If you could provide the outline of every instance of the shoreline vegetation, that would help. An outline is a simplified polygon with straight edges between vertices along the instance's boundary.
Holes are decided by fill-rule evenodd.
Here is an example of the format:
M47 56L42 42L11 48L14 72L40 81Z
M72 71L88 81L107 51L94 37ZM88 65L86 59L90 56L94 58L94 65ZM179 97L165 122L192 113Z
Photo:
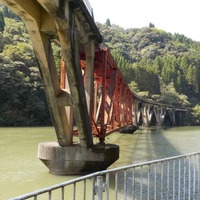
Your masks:
M171 34L157 28L151 23L146 27L139 29L134 28L130 29L124 29L116 25L112 25L109 19L105 24L96 23L99 29L104 38L105 43L109 48L125 79L131 90L143 97L164 103L176 106L181 106L190 108L191 112L187 113L184 120L184 125L200 125L200 43L192 40L180 34ZM36 59L32 47L31 42L25 26L22 20L0 3L0 99L0 126L5 127L12 126L16 127L21 126L52 126L51 117L47 105L42 83L40 77ZM53 44L53 50L59 74L61 58L58 44Z

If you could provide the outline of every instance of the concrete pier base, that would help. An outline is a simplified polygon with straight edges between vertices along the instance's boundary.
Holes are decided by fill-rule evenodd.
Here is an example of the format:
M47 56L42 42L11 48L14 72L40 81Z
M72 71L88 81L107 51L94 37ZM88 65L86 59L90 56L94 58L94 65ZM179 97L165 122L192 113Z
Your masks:
M119 157L119 146L112 144L99 144L95 145L90 148L86 148L82 147L78 144L75 144L71 146L63 147L59 146L58 142L46 142L38 144L38 156L41 161L46 165L52 174L60 175L85 174L90 173L101 170L104 170L117 160Z
M124 126L124 127L120 129L120 133L131 133L131 134L135 132L138 128L134 125L126 125L128 126Z

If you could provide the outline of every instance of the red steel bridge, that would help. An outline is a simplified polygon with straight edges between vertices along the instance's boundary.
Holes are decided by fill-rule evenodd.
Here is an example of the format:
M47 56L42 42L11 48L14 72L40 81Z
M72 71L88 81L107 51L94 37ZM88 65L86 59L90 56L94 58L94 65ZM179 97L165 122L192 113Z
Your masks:
M187 110L178 108L142 98L131 92L108 48L102 45L103 41L102 37L94 21L92 8L87 0L0 0L6 6L22 18L26 25L37 58L47 100L56 132L57 141L53 142L47 142L39 144L38 155L40 159L49 169L51 173L58 174L73 174L86 173L104 169L118 159L119 155L119 148L116 144L104 144L105 136L111 132L118 131L134 132L139 125L148 126L154 123L154 125L163 125L166 119L173 125L180 122L181 113ZM62 61L61 72L61 78L58 74L52 49L53 42L60 45ZM94 136L99 138L99 143L94 145L93 138ZM75 142L73 138L75 134L79 136L79 143ZM74 124L76 128L74 131Z

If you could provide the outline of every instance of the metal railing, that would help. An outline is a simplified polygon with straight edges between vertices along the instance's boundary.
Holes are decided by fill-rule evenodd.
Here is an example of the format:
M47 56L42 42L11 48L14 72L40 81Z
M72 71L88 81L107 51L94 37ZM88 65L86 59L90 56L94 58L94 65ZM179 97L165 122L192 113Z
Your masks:
M83 0L84 3L87 9L92 17L93 18L94 18L93 13L93 9L89 1L87 0Z
M37 199L45 200L43 199L62 200L70 199L77 200L100 200L104 199L109 200L129 200L131 199L136 200L140 199L141 200L160 199L158 200L167 199L179 200L186 199L199 199L200 195L200 153L194 153L190 154L184 155L136 164L98 172L55 185L41 190L13 198L12 200L30 199L39 200Z

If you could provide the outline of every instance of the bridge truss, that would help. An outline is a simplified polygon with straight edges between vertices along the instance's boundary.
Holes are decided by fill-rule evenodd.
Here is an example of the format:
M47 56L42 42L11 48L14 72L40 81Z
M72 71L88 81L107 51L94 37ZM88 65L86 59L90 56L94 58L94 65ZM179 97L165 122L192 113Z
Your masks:
M94 22L92 8L87 0L25 0L0 0L24 20L37 58L47 100L55 129L58 142L53 144L47 143L39 146L39 158L45 163L52 173L59 174L64 174L86 172L89 170L97 170L106 168L116 160L119 156L119 147L115 145L107 147L104 143L106 134L129 126L132 132L134 126L138 127L141 117L144 125L149 126L152 115L156 116L157 122L161 125L166 113L170 110L172 111L170 115L175 122L175 114L176 109L167 105L161 105L155 102L141 98L131 92L110 52L107 48L100 47L103 40L101 35ZM62 61L61 76L61 82L58 74L52 49L52 42L56 42L60 45ZM76 124L78 137L80 142L78 146L74 144L73 138L74 132L73 128ZM93 145L93 135L99 137L100 142L100 146ZM101 153L101 157L97 156Z
M93 75L94 84L92 85L93 93L91 100L92 101L90 110L92 111L90 115L91 116L92 132L93 135L100 138L100 142L104 142L105 136L111 132L118 130L125 126L129 125L133 125L132 104L133 106L133 95L125 81L119 69L110 52L107 48L99 48L99 46L96 46L94 61L94 71ZM80 60L84 85L87 83L87 78L88 78L86 73L87 69L86 60L86 55L83 51L80 56ZM67 89L68 84L65 84L67 77L63 74L66 74L66 67L64 63L63 63L61 71L61 88L65 90Z

